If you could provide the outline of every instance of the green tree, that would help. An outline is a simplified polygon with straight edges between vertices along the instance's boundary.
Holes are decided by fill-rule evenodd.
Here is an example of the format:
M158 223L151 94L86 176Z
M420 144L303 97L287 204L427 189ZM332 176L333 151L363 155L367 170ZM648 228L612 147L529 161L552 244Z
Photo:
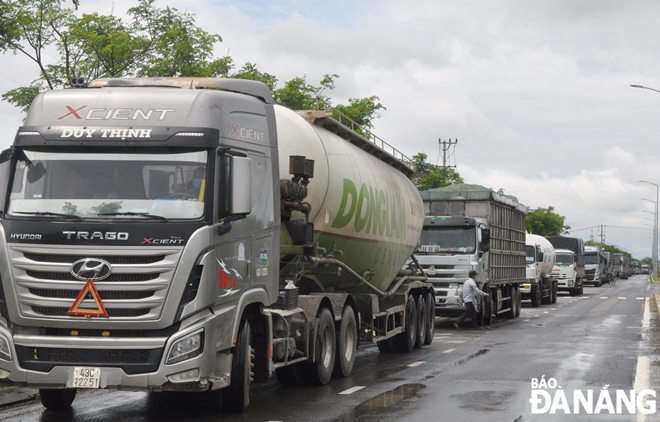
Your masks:
M296 110L303 110L326 109L330 108L330 98L322 94L326 90L330 90L334 89L334 80L340 76L335 74L329 75L326 74L320 82L320 86L314 86L308 83L305 75L301 77L296 77L286 82L282 88L274 90L274 96L277 101L284 105Z
M453 167L443 167L427 162L427 154L423 153L419 153L413 156L412 166L416 174L413 178L413 182L420 191L448 186L455 184L464 183L464 181L458 172Z
M558 236L564 234L568 234L570 230L570 226L564 224L565 216L562 216L556 213L553 206L549 206L548 208L539 208L529 211L526 217L526 228L529 233L545 236Z
M210 34L195 26L194 16L173 8L159 9L153 6L154 0L140 0L137 6L128 10L129 23L114 16L103 16L96 14L84 14L78 19L72 9L64 7L64 0L8 0L0 2L0 51L23 54L37 64L40 76L28 86L16 88L2 95L3 99L21 108L25 111L37 93L44 90L70 86L71 78L92 79L106 77L175 76L226 76L233 65L229 57L214 59L212 52L215 44L223 40L219 35ZM59 52L58 61L47 63L45 52L53 47Z

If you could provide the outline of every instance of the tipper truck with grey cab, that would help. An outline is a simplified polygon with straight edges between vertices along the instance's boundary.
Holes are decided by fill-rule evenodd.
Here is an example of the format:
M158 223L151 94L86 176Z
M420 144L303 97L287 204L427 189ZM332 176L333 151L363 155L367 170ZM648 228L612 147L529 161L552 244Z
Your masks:
M557 299L558 285L557 281L550 277L555 261L555 252L554 248L550 242L542 236L526 233L526 244L527 282L521 286L521 290L522 300L530 300L533 307L538 307L541 303L546 304L556 303Z
M546 239L555 247L555 264L551 273L551 277L558 282L558 291L567 291L573 296L582 294L585 280L585 257L584 240L580 238L576 238L560 236L546 236Z
M381 350L411 351L432 342L434 326L434 290L418 266L402 267L417 245L424 220L421 196L408 178L414 173L397 150L351 130L325 112L295 112L274 102L270 91L263 83L233 79L193 78L95 80L85 88L50 91L37 95L11 148L0 154L0 384L39 388L42 402L49 409L70 408L79 387L142 391L205 391L222 389L222 409L239 412L247 407L251 382L265 382L273 372L283 385L327 384L332 376L347 377L352 371L359 341L376 342Z
M475 281L481 290L492 293L488 301L480 296L476 305L479 322L488 325L493 314L513 318L520 315L520 285L525 282L525 220L527 208L512 197L500 194L479 185L460 184L421 192L424 203L425 218L419 246L415 252L418 262L424 269L435 289L437 315L451 317L460 315L465 309L459 301L459 292L470 271L475 270L478 274Z

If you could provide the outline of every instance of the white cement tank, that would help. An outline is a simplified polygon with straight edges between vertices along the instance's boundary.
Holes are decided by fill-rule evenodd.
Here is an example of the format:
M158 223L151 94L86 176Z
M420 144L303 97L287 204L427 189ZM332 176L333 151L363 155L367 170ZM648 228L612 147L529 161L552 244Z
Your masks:
M555 259L555 250L553 246L545 237L533 234L526 233L526 245L539 246L541 251L544 254L543 261L540 262L538 267L541 277L548 277L552 270L554 265Z
M333 245L345 254L336 256L359 274L374 270L369 282L385 291L418 243L423 223L423 202L417 189L403 173L386 162L321 126L310 123L294 111L276 104L275 109L279 147L280 179L289 179L289 156L298 154L315 161L314 175L308 186L309 192L305 201L311 204L310 222L314 223L314 235L318 237L320 246L330 249ZM355 278L342 276L326 268L313 275L325 290L361 291ZM302 214L294 214L292 218L305 218Z

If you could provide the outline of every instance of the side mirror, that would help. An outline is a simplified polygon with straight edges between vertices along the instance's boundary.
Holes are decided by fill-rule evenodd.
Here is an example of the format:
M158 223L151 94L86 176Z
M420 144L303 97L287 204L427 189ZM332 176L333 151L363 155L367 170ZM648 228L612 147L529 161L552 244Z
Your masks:
M251 213L252 187L252 170L251 159L245 157L231 156L230 171L230 207L229 211L231 215L247 215Z

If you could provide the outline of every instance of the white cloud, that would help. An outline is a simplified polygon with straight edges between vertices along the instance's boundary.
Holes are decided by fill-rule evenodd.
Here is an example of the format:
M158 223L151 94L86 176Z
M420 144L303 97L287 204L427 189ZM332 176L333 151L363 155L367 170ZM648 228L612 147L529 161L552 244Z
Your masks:
M639 198L653 196L653 186L637 182L639 178L660 183L658 144L660 140L660 94L628 87L632 82L660 89L658 44L660 3L654 1L574 0L417 1L414 8L402 0L350 2L327 2L295 0L273 3L259 1L157 0L157 7L171 6L194 14L198 25L224 38L215 51L217 56L230 55L239 66L250 60L261 70L276 75L282 82L304 74L313 85L325 74L339 73L335 91L330 93L336 104L350 98L377 95L387 108L375 122L375 133L410 156L424 151L432 162L438 157L438 139L460 139L451 161L467 182L504 189L532 208L552 206L576 229L606 225L607 241L633 253L638 259L650 255L641 209L653 206ZM0 92L25 84L37 76L28 60L5 55L1 71ZM22 116L4 102L0 106L1 147L8 147ZM81 3L82 11L120 14L135 2L88 0ZM591 229L574 233L588 239Z

